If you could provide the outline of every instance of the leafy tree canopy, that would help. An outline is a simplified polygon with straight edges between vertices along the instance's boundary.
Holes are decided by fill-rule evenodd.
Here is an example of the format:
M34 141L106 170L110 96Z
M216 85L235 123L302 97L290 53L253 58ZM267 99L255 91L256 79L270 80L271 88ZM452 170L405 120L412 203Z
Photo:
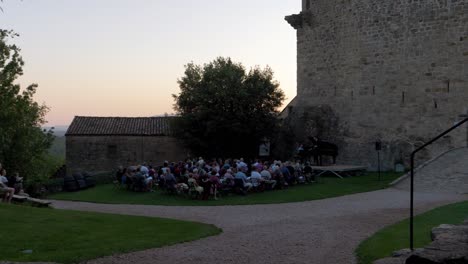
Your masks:
M210 157L253 157L257 155L259 145L264 138L270 138L277 128L278 122L277 118L278 110L284 99L284 93L279 87L279 83L273 79L273 71L268 66L264 69L257 67L247 71L241 63L235 63L229 58L220 57L202 66L191 63L185 66L185 75L178 81L181 92L177 95L173 95L175 102L174 108L180 116L176 125L179 136L186 142L188 146L195 154Z
M47 106L38 104L33 99L37 86L36 84L32 84L23 89L14 81L24 73L22 69L24 62L20 54L20 50L16 45L8 43L8 40L19 36L11 31L0 29L0 161L10 174L16 171L31 179L38 175L38 166L42 166L46 158L44 154L51 144L53 139L52 131L45 132L40 128L45 122L44 116L48 110Z

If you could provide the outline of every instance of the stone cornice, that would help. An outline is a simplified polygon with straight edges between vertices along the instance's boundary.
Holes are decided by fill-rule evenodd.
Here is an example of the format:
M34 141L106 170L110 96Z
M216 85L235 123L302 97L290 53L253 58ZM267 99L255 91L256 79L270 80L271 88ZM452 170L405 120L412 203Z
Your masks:
M297 14L290 15L285 17L285 19L295 30L302 28L306 25L311 26L312 24L313 16L311 12L309 11L304 11Z

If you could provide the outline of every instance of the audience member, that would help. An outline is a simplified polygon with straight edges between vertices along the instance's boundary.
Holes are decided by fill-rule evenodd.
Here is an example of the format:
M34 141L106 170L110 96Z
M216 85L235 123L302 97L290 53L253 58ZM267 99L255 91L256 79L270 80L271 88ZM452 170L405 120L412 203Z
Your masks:
M11 203L11 201L15 192L15 189L10 187L8 187L8 180L6 176L6 171L5 169L1 169L0 172L0 194L3 193L3 197L2 201L7 203Z
M248 182L248 180L246 174L243 172L246 171L246 167L242 166L241 167L235 175L235 179L239 179L242 180L243 184L243 187L248 191L253 187L252 183Z
M118 168L115 176L117 181L121 184L126 184L122 182L125 171L126 170L122 167L124 166L119 166Z
M201 195L203 192L203 187L199 186L196 179L194 178L192 173L189 173L189 177L188 181L189 191L190 192L194 191L197 192L197 195Z
M259 172L259 168L258 166L254 166L251 173L250 180L254 188L258 188L259 187L263 184L263 180L261 174Z
M306 162L305 166L299 161L291 162L287 161L283 163L279 159L272 162L249 159L247 163L243 158L237 159L210 159L206 161L200 156L197 160L189 160L174 162L164 161L163 165L154 168L145 164L137 166L133 166L126 169L119 168L117 175L121 175L119 181L123 184L131 185L133 190L138 190L151 191L154 183L158 184L162 189L174 190L178 193L190 193L195 192L202 195L202 199L207 199L213 194L216 200L217 190L221 190L225 193L233 189L240 188L244 194L252 188L259 190L281 188L310 181L312 177L312 173L310 165ZM143 188L138 188L140 181L142 184Z
M23 177L20 177L18 172L16 172L11 176L7 177L8 181L8 187L14 188L15 190L15 194L22 194L24 193L23 186Z
M274 189L276 185L276 180L273 180L270 171L268 169L268 165L265 165L263 169L260 174L261 174L262 179L263 178L266 185L270 186L271 189Z

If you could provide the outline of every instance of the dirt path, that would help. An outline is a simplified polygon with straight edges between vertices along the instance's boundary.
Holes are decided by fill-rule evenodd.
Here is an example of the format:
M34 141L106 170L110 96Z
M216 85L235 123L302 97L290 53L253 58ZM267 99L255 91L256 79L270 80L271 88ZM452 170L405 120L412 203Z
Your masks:
M165 217L209 223L221 227L225 231L220 235L184 244L101 258L86 263L223 263L337 263L344 264L356 262L353 252L360 242L385 226L396 222L408 216L409 192L395 189L387 189L379 191L358 194L322 200L297 203L266 205L241 206L197 207L147 206L141 205L109 205L75 202L53 201L54 208L134 215ZM441 194L416 193L415 198L418 212L423 212L438 206L462 200L468 200L468 196Z

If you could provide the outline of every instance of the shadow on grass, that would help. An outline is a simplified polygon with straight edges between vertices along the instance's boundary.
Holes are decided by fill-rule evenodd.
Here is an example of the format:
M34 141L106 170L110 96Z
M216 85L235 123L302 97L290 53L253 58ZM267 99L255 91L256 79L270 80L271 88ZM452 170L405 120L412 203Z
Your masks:
M159 218L107 214L48 209L42 209L24 206L0 204L0 225L2 229L0 237L1 259L10 261L33 262L45 262L74 263L114 254L131 252L166 246L178 243L190 241L219 234L222 230L212 225L183 221ZM31 253L22 253L26 250L31 250Z

